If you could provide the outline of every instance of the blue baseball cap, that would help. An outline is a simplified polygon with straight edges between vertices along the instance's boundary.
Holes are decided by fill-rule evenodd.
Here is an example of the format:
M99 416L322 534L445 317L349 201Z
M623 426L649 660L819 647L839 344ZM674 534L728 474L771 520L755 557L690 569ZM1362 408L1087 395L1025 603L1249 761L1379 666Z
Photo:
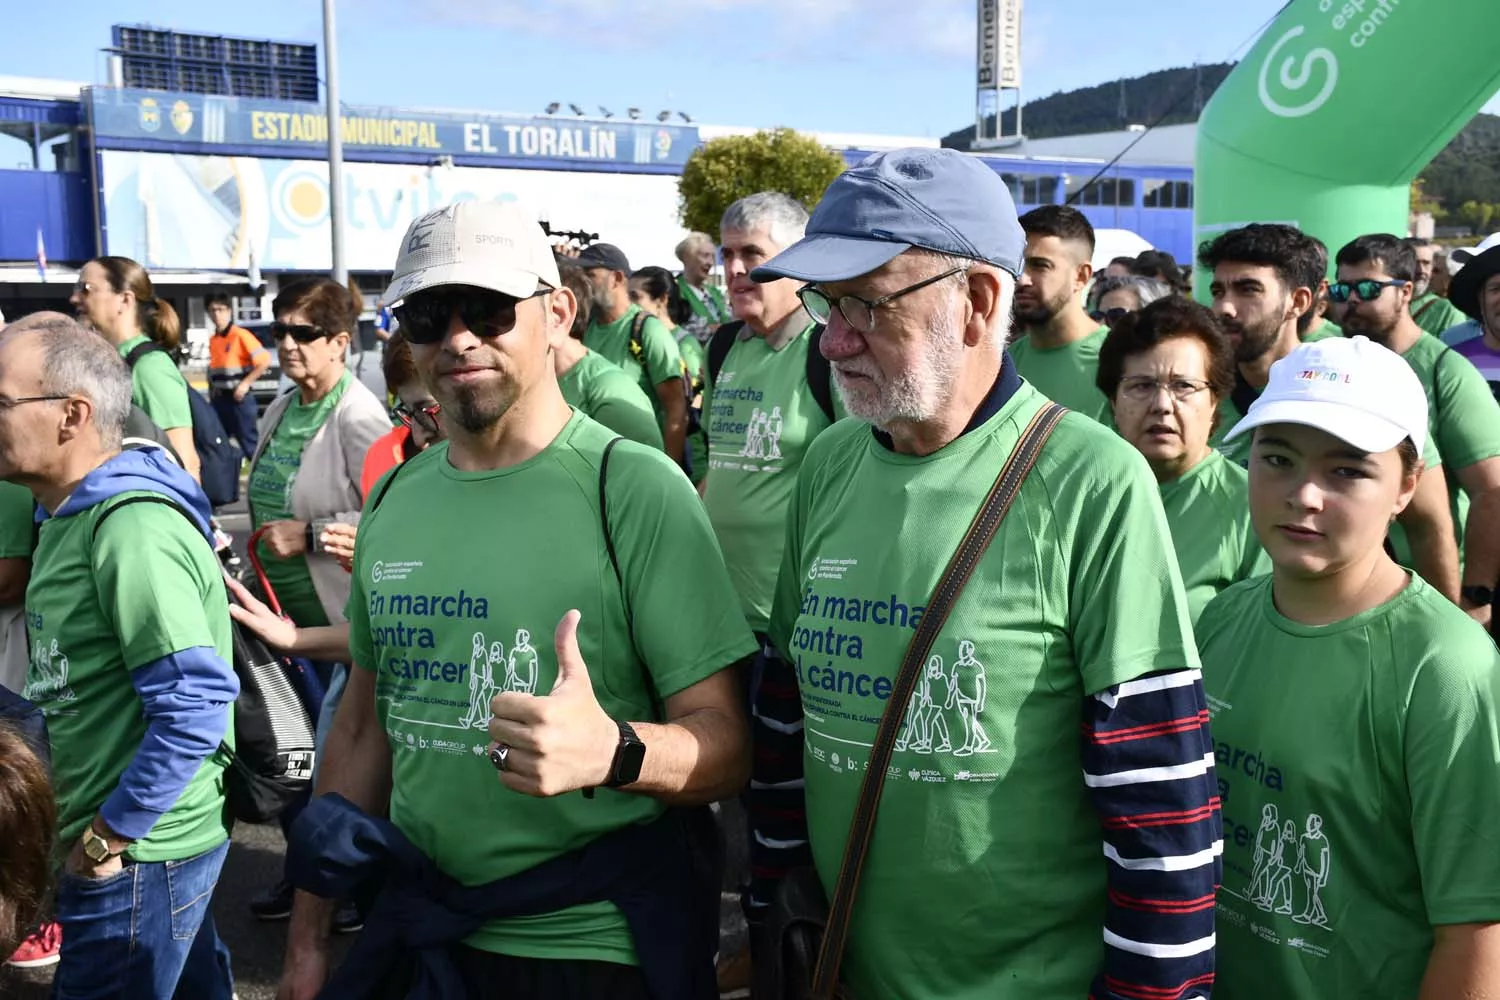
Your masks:
M914 246L992 264L1018 277L1026 241L1007 184L980 159L949 148L905 148L872 155L835 178L812 213L803 238L751 272L752 280L763 283L787 277L809 282L847 281L875 270Z

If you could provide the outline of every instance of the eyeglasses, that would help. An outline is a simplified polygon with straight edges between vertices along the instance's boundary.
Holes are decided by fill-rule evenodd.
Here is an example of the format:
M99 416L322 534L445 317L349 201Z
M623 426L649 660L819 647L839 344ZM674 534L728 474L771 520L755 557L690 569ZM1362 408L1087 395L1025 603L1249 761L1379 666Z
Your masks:
M517 306L520 302L552 292L551 287L541 286L529 296L517 297L488 290L465 288L418 293L394 309L394 314L407 341L413 344L434 344L444 340L455 308L465 327L478 336L491 337L503 335L515 326Z
M835 307L851 328L863 334L871 333L874 329L877 309L913 292L956 274L967 271L969 265L960 265L872 301L851 294L842 296L835 300L811 283L798 290L797 294L804 308L816 323L827 325Z
M1119 394L1134 403L1147 403L1155 400L1159 392L1166 390L1169 395L1179 401L1186 401L1193 396L1210 388L1210 383L1204 380L1187 378L1175 378L1167 380L1160 380L1142 376L1123 377L1119 383Z
M73 291L74 295L86 295L92 292L96 287L90 283L81 280L75 283Z
M1133 311L1122 307L1115 307L1107 310L1095 310L1090 313L1090 317L1095 321L1111 327Z
M50 394L25 397L11 398L0 396L0 410L8 410L22 404L43 401L58 401L70 399L69 395Z
M1331 301L1342 304L1348 301L1352 291L1361 301L1369 302L1378 298L1386 287L1406 285L1410 283L1405 280L1393 280L1379 281L1372 279L1365 279L1352 282L1333 282L1328 287L1328 295Z
M276 321L271 324L271 334L277 342L286 336L291 336L293 340L300 344L312 343L320 339L330 337L329 333L320 326L308 324L290 324L280 321Z
M413 408L400 401L390 407L390 416L407 427L417 424L430 433L437 433L439 429L437 419L441 409L441 405L435 402Z

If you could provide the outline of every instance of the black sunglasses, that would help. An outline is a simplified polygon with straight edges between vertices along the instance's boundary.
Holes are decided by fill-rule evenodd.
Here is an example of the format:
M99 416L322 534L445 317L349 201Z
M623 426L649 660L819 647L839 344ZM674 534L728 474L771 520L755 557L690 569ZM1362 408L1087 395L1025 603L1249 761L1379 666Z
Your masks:
M419 292L393 310L402 334L409 343L425 345L439 343L447 335L450 319L456 310L464 326L478 336L491 337L502 335L515 326L517 306L520 302L546 294L553 290L543 285L530 295L520 298L495 291L465 287Z
M1095 310L1090 313L1090 317L1096 322L1112 327L1133 311L1122 307L1116 307L1106 310Z
M1344 303L1349 300L1351 291L1358 296L1361 301L1370 302L1377 298L1383 293L1383 289L1390 286L1402 286L1410 283L1404 280L1392 280L1380 281L1372 279L1364 279L1359 281L1349 282L1340 281L1329 284L1328 291L1329 299L1336 303Z
M286 336L291 336L293 340L300 344L308 344L331 335L320 326L308 324L290 324L280 321L276 321L271 324L271 334L277 342Z

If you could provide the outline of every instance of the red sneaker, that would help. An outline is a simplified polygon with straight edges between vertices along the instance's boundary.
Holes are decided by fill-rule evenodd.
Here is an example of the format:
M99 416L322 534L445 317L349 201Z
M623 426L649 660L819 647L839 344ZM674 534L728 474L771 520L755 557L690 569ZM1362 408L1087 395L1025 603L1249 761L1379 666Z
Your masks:
M50 966L58 963L60 958L61 928L57 922L48 922L43 924L37 932L24 939L6 964L18 968L34 968Z

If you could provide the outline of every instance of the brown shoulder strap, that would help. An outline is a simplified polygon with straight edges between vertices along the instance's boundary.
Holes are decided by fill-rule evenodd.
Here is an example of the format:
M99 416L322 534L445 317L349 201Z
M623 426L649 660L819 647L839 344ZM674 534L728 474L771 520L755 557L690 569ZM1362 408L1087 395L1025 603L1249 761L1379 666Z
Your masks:
M993 538L1053 429L1067 410L1051 402L1039 410L1018 441L940 579L906 651L881 719L853 816L814 975L812 993L815 998L833 998L838 984L838 975L856 893L874 829L876 813L895 744L911 697L929 652L967 582Z

